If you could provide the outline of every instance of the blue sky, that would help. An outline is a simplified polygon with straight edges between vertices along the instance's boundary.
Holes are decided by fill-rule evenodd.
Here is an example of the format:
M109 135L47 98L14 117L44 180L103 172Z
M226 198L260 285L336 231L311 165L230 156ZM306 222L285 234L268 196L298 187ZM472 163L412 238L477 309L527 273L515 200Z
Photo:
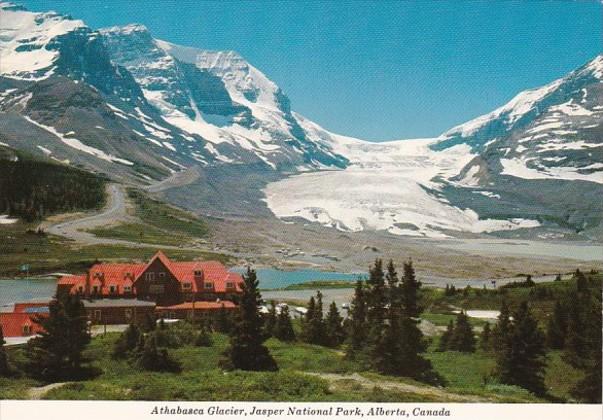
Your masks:
M57 10L85 20L92 28L136 22L146 25L156 38L206 49L236 50L278 84L291 99L292 108L334 132L371 140L383 140L432 136L505 103L521 90L544 84L583 64L602 51L603 5L598 1L387 1L301 1L97 0L26 0L20 2L32 10Z

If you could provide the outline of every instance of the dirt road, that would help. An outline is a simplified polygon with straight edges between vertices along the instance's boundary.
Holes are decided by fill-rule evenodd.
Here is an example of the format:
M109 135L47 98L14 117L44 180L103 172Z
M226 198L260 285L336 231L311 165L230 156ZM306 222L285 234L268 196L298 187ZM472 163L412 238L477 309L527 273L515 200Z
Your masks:
M108 226L123 222L131 221L136 219L127 214L126 195L123 186L116 184L109 184L107 187L107 202L105 208L99 212L80 218L73 220L69 220L45 227L46 232L55 235L66 237L80 243L89 245L94 244L115 244L131 246L141 246L142 244L130 241L107 238L101 238L83 230L104 226Z

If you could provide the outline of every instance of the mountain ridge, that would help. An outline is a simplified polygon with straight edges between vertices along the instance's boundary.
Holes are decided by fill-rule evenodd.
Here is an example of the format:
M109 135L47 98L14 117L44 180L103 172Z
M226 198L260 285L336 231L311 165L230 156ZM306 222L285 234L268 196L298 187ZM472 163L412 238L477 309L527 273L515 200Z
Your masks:
M280 218L299 218L344 230L372 229L413 236L450 236L450 231L481 233L560 226L579 232L599 226L601 205L594 197L587 197L583 208L565 201L552 191L562 191L573 200L581 194L599 193L603 179L603 81L603 54L576 70L540 88L525 90L497 109L444 132L436 138L401 140L377 143L334 134L294 111L284 91L235 51L212 51L182 46L154 38L145 25L135 24L92 30L80 21L51 12L40 13L2 2L0 8L13 18L0 20L0 141L139 185L148 185L190 168L210 173L215 166L234 167L251 179L248 187L265 191L268 208ZM338 192L328 206L296 180L306 172L342 178L330 186ZM224 188L243 201L247 199L229 180L217 179L211 189ZM208 185L194 184L188 188L206 198ZM390 203L373 193L389 185ZM220 178L238 173L228 168L212 172ZM357 178L361 174L368 177L378 172L371 182ZM217 200L217 207L229 206L228 200ZM367 182L365 191L358 191L357 184ZM322 177L315 187L328 185ZM552 202L552 197L561 201L561 207ZM420 196L423 207L413 203ZM348 185L348 173L355 181ZM552 195L541 198L543 190ZM285 210L278 203L287 202ZM437 218L448 217L447 223Z

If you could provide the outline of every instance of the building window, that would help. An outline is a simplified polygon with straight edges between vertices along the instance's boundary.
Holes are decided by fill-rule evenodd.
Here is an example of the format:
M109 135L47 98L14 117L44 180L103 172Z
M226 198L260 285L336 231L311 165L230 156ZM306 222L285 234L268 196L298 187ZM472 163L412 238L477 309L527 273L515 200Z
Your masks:
M98 294L99 290L98 286L93 286L93 292L94 294Z
M116 286L112 285L111 287L110 285L110 292L111 294L115 294L117 291Z
M155 273L153 272L149 272L145 273L145 279L151 281L153 281L155 278Z
M234 283L232 282L227 282L226 284L226 288L229 289L233 289L234 287Z
M79 286L78 289L78 293L82 294L84 291L84 290L83 286Z
M206 282L204 286L205 286L205 289L213 289L213 283L209 282Z
M32 329L31 325L23 325L22 330L23 335L26 336L31 335L32 333Z
M102 318L102 311L100 310L95 310L94 313L94 319L98 321L100 321Z
M201 276L202 274L203 273L199 270L195 270L194 272L194 276Z
M159 274L159 278L161 279L165 278L165 272L160 272Z
M124 292L126 293L130 293L131 291L131 287L129 286L124 286Z
M184 282L182 286L184 290L190 290L191 288L191 283L189 282Z
M127 321L131 320L132 316L132 310L130 309L125 309L125 317Z

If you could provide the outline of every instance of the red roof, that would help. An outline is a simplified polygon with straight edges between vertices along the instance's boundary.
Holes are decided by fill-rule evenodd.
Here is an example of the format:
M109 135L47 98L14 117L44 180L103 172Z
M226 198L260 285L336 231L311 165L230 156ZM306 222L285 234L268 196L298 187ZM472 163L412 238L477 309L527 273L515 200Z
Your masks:
M233 302L229 301L215 301L211 302L205 301L198 301L194 302L186 302L170 306L157 307L157 310L191 310L194 308L196 310L221 309L223 305L223 307L227 309L232 309L237 307Z
M42 331L43 331L42 327L31 319L34 315L26 313L20 313L14 312L12 313L0 313L0 325L1 325L4 337L20 337L30 335L34 335ZM30 328L31 334L24 334L24 327L27 326Z
M231 272L221 263L216 261L206 261L172 262L163 252L159 251L145 264L102 263L96 264L89 269L90 287L98 286L103 295L110 295L110 286L116 286L118 294L122 294L124 286L132 286L155 260L159 259L180 283L191 283L191 292L201 292L205 290L212 292L224 293L228 291L241 292L240 284L243 280L240 274ZM73 293L81 287L85 291L86 283L86 275L64 276L58 281L58 285L70 286ZM213 289L206 289L204 283L213 283ZM195 277L195 271L201 271L202 275ZM227 283L232 283L233 288L227 288ZM105 279L103 287L101 278Z

